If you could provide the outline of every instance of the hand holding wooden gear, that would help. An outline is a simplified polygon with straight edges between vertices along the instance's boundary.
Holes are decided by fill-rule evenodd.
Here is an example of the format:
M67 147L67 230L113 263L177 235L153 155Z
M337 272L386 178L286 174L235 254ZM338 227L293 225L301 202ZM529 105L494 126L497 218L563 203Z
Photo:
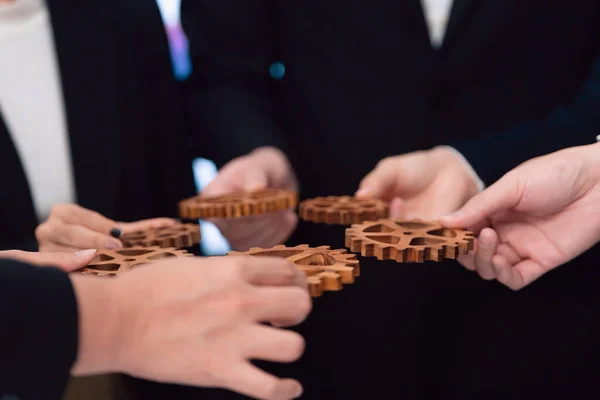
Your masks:
M360 275L359 262L354 254L348 254L345 249L331 250L329 246L323 246L312 248L307 245L301 245L294 247L288 247L280 245L269 249L257 248L252 248L245 252L231 252L227 255L240 255L263 256L279 257L284 258L292 262L302 271L307 275L309 290L312 297L320 297L324 291L338 291L342 289L344 284L350 284L354 282L356 277Z
M264 189L262 190L247 192L240 192L214 197L202 197L201 195L182 200L179 204L179 213L181 218L188 219L221 218L237 218L247 216L253 216L273 212L282 211L296 207L298 195L293 191L277 189Z
M352 251L367 257L376 257L380 260L394 260L398 262L413 262L422 263L426 261L441 261L445 259L456 259L459 255L466 254L474 248L474 233L465 230L445 228L437 222L430 222L417 220L411 221L395 221L382 219L374 222L366 222L362 224L356 224L346 230L346 246Z
M299 214L302 219L317 223L348 225L360 223L370 220L376 220L380 218L386 218L389 214L389 207L388 203L380 200L370 199L361 199L350 196L329 196L325 197L319 197L301 202L299 208Z

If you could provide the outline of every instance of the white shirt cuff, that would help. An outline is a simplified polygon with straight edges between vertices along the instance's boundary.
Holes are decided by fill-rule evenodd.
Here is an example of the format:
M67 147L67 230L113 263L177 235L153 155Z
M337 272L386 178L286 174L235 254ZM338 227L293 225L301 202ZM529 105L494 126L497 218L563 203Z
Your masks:
M600 136L599 134L596 138L596 141L600 141Z
M448 146L435 146L438 148L444 148L450 151L455 154L460 161L471 176L477 186L478 191L482 191L485 187L485 185L469 162L459 151L452 147Z

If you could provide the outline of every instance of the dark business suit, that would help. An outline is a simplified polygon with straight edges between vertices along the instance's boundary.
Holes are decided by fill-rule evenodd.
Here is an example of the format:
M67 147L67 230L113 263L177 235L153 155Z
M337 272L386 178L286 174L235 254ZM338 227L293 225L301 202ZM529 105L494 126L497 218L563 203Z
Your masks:
M193 53L200 60L207 49L218 48L222 56L220 105L232 115L247 115L249 110L262 110L249 116L253 130L279 136L297 170L303 197L354 193L361 178L384 157L449 143L462 152L488 185L524 160L565 147L593 142L600 127L600 4L596 1L501 1L455 0L443 47L432 49L419 0L336 1L320 0L255 1L238 8L238 1L183 1L183 14ZM600 358L597 283L600 273L593 250L516 294L496 282L486 282L454 263L403 265L362 259L361 275L355 284L316 300L313 313L300 329L307 336L307 354L294 367L271 367L304 379L307 399L348 398L525 398L529 395L554 397L599 391L592 383ZM344 228L302 223L290 242L343 247ZM211 133L229 139L244 134L244 122L220 124L223 114L204 115L213 128ZM259 86L267 78L269 65L277 60L286 64L285 77ZM227 52L227 47L245 49L239 53ZM257 96L247 94L258 86Z
M193 141L187 141L188 128L182 106L182 88L174 80L165 30L155 2L142 0L86 2L68 0L48 0L63 93L78 204L116 220L131 221L152 217L177 216L177 201L195 193L191 166ZM34 234L37 223L27 182L9 134L0 115L0 228L0 248L37 249ZM32 374L17 383L22 386L28 384L30 390L44 390L45 379L53 379L53 372L43 353L36 355L37 345L21 355L20 362L28 363ZM23 317L29 313L27 302L20 303L12 291L0 293L4 304L12 304ZM134 393L145 388L146 382L129 380ZM45 336L44 328L36 329L34 321L25 321L31 324L27 331ZM37 361L40 367L49 371L47 376L37 375ZM53 344L41 337L38 342L53 350ZM194 142L200 144L208 152L207 142L197 138ZM62 316L54 321L57 325L64 322ZM201 129L193 129L194 136L201 134ZM0 359L11 361L3 352ZM87 393L88 398L99 393ZM36 397L22 396L23 400ZM4 369L0 380L6 377ZM65 320L69 310L65 308ZM66 353L60 357L72 356Z
M71 368L75 360L78 344L78 320L76 299L71 283L66 274L54 268L41 268L7 260L0 260L0 349L0 398L18 398L23 400L60 399L69 376Z
M186 142L186 127L181 108L181 89L174 80L170 63L166 34L155 1L125 1L84 2L48 0L60 71L78 203L82 206L119 220L133 220L162 216L176 216L177 201L194 193L191 161ZM0 193L0 248L35 248L34 232L37 222L25 176L12 143L0 116L0 175L4 189Z

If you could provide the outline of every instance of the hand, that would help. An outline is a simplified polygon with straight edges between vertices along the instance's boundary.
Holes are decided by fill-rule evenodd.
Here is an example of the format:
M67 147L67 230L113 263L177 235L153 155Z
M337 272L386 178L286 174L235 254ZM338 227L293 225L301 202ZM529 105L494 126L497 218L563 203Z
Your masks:
M379 162L374 170L367 175L360 183L356 196L363 198L375 198L390 201L390 218L395 219L403 219L408 220L417 219L432 220L457 209L479 191L478 186L472 174L463 163L459 156L449 149L441 147L425 151L420 151L387 158Z
M119 234L153 228L157 228L174 224L174 220L166 218L159 218L130 223L116 222L105 217L96 212L86 209L74 204L61 204L53 207L48 219L37 227L35 234L37 239L40 252L74 252L88 248L103 249L117 249L122 247L120 240L110 235L110 231L114 230Z
M266 321L286 321L291 325L301 323L311 310L311 301L307 288L306 275L285 259L245 256L171 259L140 267L116 280L105 280L83 276L72 277L78 299L81 318L81 336L79 354L72 371L76 375L102 373L115 371L150 380L179 384L230 389L257 399L290 399L300 396L302 389L300 383L292 379L279 379L253 366L249 361L258 359L276 362L293 362L301 356L304 350L304 339L297 333L261 324Z
M73 253L57 252L29 252L17 250L12 250L0 251L0 258L10 259L42 267L56 267L66 272L71 272L82 268L88 265L92 260L97 252L94 248Z
M269 147L263 147L255 150L249 154L235 159L223 167L216 178L203 190L202 195L209 197L213 197L244 190L249 191L267 188L283 189L297 191L297 182L291 167L285 155L277 149ZM211 219L210 222L214 223L226 238L233 249L243 252L251 247L270 247L285 242L294 230L298 222L297 215L291 210L287 210L253 217L246 217L235 219Z
M467 269L476 270L482 278L488 280L496 279L514 290L521 289L549 271L581 254L600 240L600 157L600 143L588 146L574 147L528 161L508 173L496 183L469 201L458 213L439 219L446 227L472 228L479 233L477 249L459 260Z

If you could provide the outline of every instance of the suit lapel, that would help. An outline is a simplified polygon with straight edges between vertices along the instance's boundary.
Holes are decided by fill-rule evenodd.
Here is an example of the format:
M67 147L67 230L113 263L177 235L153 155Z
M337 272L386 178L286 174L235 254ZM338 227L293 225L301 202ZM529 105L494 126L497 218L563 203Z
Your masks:
M0 189L0 223L2 226L2 232L0 232L0 251L2 244L16 245L20 245L23 238L31 238L37 224L37 217L36 217L28 183L22 165L8 131L3 121L1 113L0 114L0 170L2 178L2 189Z
M119 15L116 3L111 0L97 1L47 0L51 16L55 43L61 74L61 79L77 192L78 204L96 210L108 216L114 214L117 180L119 155L119 120L118 109L116 55L117 47L115 31Z

